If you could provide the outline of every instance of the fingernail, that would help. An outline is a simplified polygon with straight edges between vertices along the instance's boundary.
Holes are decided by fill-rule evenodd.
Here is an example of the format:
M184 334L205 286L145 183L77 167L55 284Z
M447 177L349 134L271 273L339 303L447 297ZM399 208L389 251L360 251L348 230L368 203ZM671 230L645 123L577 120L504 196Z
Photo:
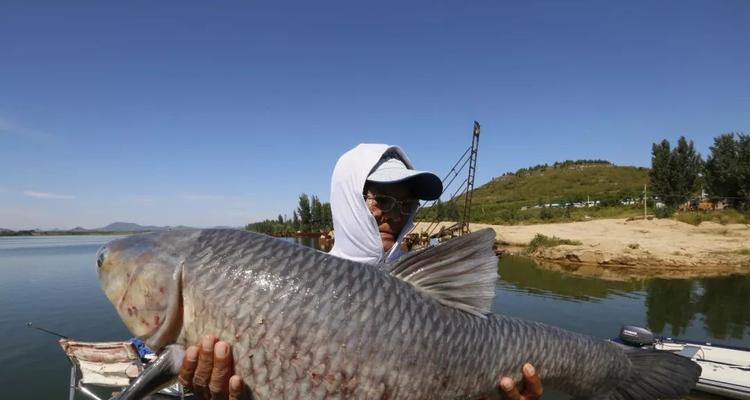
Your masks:
M194 362L197 360L198 356L198 348L194 346L191 346L187 349L186 354L186 359L190 362Z
M222 342L217 342L215 347L214 349L216 358L217 357L226 357L226 356L228 352L228 346L226 343Z
M207 336L202 339L202 349L205 351L212 351L213 346L214 344L212 338Z
M524 369L527 375L534 375L535 373L535 369L532 365L527 363L526 365L525 363Z
M513 383L511 379L506 377L505 377L501 379L500 384L504 390L508 391L513 389Z
M234 392L239 392L241 389L241 382L240 378L236 375L235 375L231 377L229 382L230 390Z

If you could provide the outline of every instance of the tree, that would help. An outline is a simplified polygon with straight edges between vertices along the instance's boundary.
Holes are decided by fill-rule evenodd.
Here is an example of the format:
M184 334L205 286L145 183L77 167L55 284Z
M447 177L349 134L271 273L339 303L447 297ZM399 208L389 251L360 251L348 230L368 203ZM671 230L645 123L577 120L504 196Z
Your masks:
M284 223L284 219L282 215L280 213L277 218L277 221L278 223L283 225Z
M652 167L649 174L653 193L663 199L668 206L676 206L686 201L695 190L694 185L702 167L702 161L699 154L695 150L692 141L688 142L684 137L680 137L677 146L670 151L670 143L666 140L652 146Z
M299 200L297 212L300 220L300 230L307 231L311 229L311 221L312 217L309 197L304 193L299 196Z
M458 222L461 218L459 210L455 200L444 203L442 210L444 219L451 221L456 221Z
M750 212L750 135L739 134L738 145L738 172L739 180L741 183L739 192L743 204L741 205L744 210Z
M294 212L293 210L292 223L293 228L295 231L300 229L300 221L296 209Z
M676 182L676 192L684 202L691 194L700 190L695 185L697 179L703 168L703 161L700 156L695 150L694 145L692 141L688 142L684 137L680 137L677 147L674 149L672 157L673 166L677 177Z
M445 208L441 200L442 199L437 199L437 200L433 207L434 207L436 216L435 217L436 220L441 221L445 219Z
M748 209L750 208L750 136L738 134L735 141L735 133L727 133L714 138L714 145L709 148L711 152L706 161L706 171L705 178L708 192L713 196L727 198L734 207Z
M650 180L650 184L654 193L658 193L660 197L666 197L666 193L671 193L672 188L671 185L670 151L670 144L666 139L658 144L654 143L652 146L652 165L649 174Z
M311 230L318 230L322 228L322 205L319 199L316 195L313 195L311 199Z
M331 230L333 227L332 214L331 207L330 203L327 202L322 204L322 209L321 213L322 217L322 225L323 229L327 230Z

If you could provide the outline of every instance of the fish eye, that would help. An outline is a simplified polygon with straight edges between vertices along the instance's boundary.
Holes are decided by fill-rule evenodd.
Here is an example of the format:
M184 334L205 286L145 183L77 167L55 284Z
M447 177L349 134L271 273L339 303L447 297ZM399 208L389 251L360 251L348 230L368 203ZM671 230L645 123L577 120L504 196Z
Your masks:
M96 262L99 269L101 268L104 261L105 252L106 248L102 248L98 253Z

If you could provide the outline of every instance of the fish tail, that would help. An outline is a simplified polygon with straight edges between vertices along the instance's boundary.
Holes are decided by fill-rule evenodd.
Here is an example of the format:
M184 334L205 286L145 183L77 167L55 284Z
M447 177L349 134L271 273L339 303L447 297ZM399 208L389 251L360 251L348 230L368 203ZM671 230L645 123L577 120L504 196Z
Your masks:
M136 379L117 396L115 400L133 400L140 399L170 384L178 375L184 353L184 348L179 345L170 345L159 355L155 361L147 365L147 366Z
M634 349L625 352L633 367L633 372L627 380L623 381L610 392L606 400L628 400L667 399L680 398L688 394L695 385L701 373L701 366L689 359L666 351Z

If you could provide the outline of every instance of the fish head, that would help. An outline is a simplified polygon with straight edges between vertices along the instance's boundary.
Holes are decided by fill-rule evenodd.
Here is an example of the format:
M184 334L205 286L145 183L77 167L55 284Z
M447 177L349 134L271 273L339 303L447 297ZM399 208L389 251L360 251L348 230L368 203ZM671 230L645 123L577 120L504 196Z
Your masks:
M100 285L128 329L136 336L144 340L149 347L158 350L175 341L180 332L182 323L182 270L185 260L189 255L199 231L175 231L131 236L109 242L98 251L96 261Z

